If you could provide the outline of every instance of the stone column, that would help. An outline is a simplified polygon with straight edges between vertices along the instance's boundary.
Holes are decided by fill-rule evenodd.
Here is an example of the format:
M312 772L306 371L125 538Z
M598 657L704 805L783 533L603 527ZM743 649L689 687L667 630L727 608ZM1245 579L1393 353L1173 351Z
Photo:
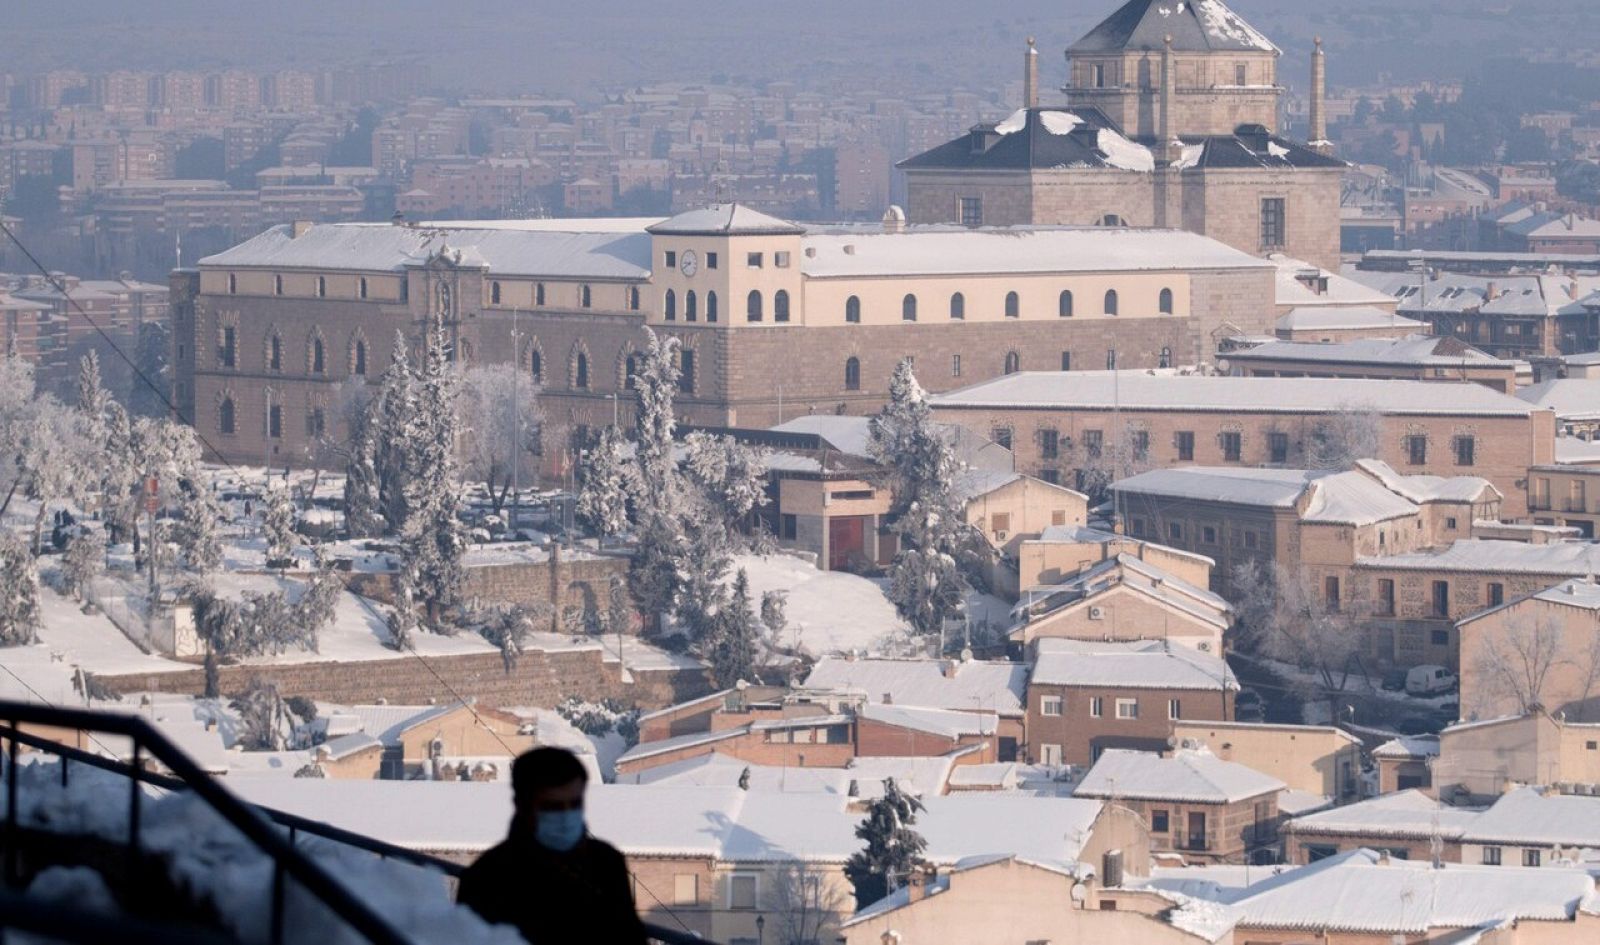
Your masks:
M1176 139L1175 131L1172 126L1172 115L1174 107L1175 83L1175 68L1173 60L1172 37L1168 34L1164 39L1161 61L1158 143L1155 157L1159 163L1170 164L1181 155L1181 148Z
M1025 53L1025 68L1023 98L1023 107L1031 109L1038 107L1038 57L1034 37L1029 36L1027 40L1027 49Z
M1309 146L1321 154L1331 154L1332 147L1326 136L1325 109L1325 69L1324 54L1320 37L1314 39L1314 49L1311 59L1311 89L1309 107Z

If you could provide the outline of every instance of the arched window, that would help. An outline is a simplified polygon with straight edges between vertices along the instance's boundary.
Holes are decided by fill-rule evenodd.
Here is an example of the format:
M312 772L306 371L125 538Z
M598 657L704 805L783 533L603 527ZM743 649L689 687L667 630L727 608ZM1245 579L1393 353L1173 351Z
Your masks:
M590 308L592 300L591 289L589 285L585 284L580 287L580 306L583 308Z
M409 277L402 276L398 284L399 301L406 302L409 300Z
M1114 316L1118 314L1118 298L1116 290L1107 290L1104 299L1104 314Z
M629 354L625 360L625 374L623 386L625 390L636 390L638 378L643 369L644 363L644 357L642 353L635 352Z
M779 290L774 294L774 322L788 322L790 318L789 296L786 290Z
M491 283L491 304L501 304L502 295L501 284L497 281Z
M1020 357L1017 352L1011 351L1006 354L1004 362L1004 369L1003 373L1007 375L1017 373L1020 369Z
M542 359L541 352L536 348L530 352L530 373L535 384L542 383Z
M235 403L231 397L227 397L222 400L219 409L219 429L222 434L233 435L236 430Z
M908 321L915 321L917 318L917 300L915 294L906 294L902 301L902 319Z
M708 291L706 295L706 322L713 323L718 321L718 300L715 291Z
M957 292L950 297L950 318L957 320L964 320L965 312L964 294Z
M1173 314L1174 309L1173 300L1173 294L1171 288L1163 288L1160 292L1159 297L1158 308L1160 314Z
M1099 223L1100 226L1111 227L1120 227L1128 225L1118 214L1104 214Z
M1012 291L1007 293L1005 300L1004 315L1008 318L1020 318L1020 300L1017 292Z
M679 354L679 392L687 394L693 394L695 390L696 374L695 352L691 349L682 348Z
M367 372L366 354L366 345L364 340L357 340L354 346L353 367L352 373L358 376L365 376Z
M1073 316L1074 312L1073 293L1069 290L1064 290L1059 294L1058 307L1058 316L1064 318Z
M316 282L316 295L320 298L326 297L326 278L322 276L318 276Z
M311 362L311 372L320 374L325 372L325 346L322 338L315 338L312 343Z
M545 286L543 282L536 283L535 290L535 305L542 306L546 305L545 290Z
M581 389L589 389L589 375L588 358L586 353L579 352L575 358L574 381L574 387Z
M274 276L274 294L279 296L283 295L283 279L282 275L276 274Z
M663 310L665 320L671 321L676 319L677 315L677 308L676 295L674 290L668 289L664 295Z
M635 287L630 287L628 297L628 306L630 311L639 311L641 304L641 296L639 288Z
M358 282L358 295L360 299L367 299L369 291L368 281L366 277L361 277Z
M751 322L760 322L763 318L763 301L761 293L757 290L751 290L747 297L747 320Z
M686 321L693 322L698 320L698 299L695 290L687 290L685 297L684 313Z
M228 276L228 294L236 294L237 288L237 278L235 274L231 273Z
M861 319L861 305L859 297L852 295L847 299L845 307L845 319L847 323L860 323Z
M268 368L272 371L282 371L282 344L281 339L276 333L269 338L268 347Z
M1171 351L1170 347L1163 347L1160 352L1159 359L1159 367L1168 369L1171 365Z
M860 389L860 364L858 358L850 356L845 363L845 390L855 391Z

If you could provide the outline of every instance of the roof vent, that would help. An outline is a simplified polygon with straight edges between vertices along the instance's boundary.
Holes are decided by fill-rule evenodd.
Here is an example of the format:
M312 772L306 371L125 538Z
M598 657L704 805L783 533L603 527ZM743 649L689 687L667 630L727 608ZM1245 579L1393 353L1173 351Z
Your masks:
M843 248L844 254L852 256L855 255L856 249L855 244L845 244Z
M808 258L815 258L816 254L816 246L807 246L804 251L804 255Z
M291 236L296 239L302 236L310 230L312 226L311 221L305 220L295 220L291 225Z
M1243 124L1236 127L1234 134L1246 148L1257 153L1266 153L1271 139L1271 134L1265 126L1260 124Z
M901 233L905 231L907 223L904 210L897 205L891 205L885 212L882 218L882 228L885 233Z

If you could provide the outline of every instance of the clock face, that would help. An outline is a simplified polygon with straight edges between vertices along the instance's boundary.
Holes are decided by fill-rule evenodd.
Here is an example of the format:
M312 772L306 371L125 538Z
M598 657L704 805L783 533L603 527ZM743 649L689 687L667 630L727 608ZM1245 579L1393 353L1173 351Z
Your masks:
M687 250L682 253L680 257L680 270L685 277L690 277L694 276L698 268L698 261L697 254L692 250Z

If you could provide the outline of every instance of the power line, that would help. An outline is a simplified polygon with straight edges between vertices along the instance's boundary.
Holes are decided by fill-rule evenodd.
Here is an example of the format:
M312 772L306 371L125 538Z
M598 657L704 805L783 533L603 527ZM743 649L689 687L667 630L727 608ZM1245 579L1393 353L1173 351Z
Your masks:
M3 670L46 706L55 707L53 703L8 667L0 662L0 670ZM84 735L110 757L117 758L117 754L102 742L91 732L83 731Z

